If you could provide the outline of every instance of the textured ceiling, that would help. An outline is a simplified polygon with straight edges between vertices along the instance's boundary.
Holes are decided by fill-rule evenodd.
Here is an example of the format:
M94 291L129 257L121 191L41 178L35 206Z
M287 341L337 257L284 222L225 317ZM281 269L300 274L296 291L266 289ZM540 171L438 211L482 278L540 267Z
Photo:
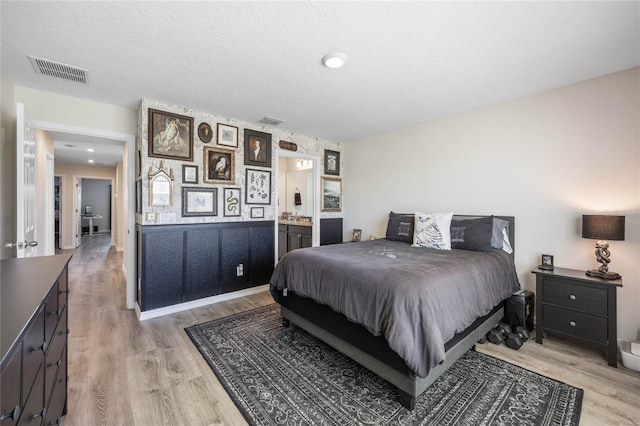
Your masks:
M255 123L266 115L286 120L279 128L327 139L345 142L486 105L570 84L640 65L640 2L220 2L15 2L1 1L1 66L16 85L136 108L144 97ZM36 74L27 54L89 69L89 85L64 81ZM322 67L321 56L334 51L344 52L349 58L344 68L333 70Z

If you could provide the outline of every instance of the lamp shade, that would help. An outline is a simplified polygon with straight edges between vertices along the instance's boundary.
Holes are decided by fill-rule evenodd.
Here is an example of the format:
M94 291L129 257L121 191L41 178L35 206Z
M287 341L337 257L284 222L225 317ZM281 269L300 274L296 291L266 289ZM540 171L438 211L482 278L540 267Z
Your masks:
M603 240L624 240L625 230L625 216L592 215L582 215L582 237L585 238Z

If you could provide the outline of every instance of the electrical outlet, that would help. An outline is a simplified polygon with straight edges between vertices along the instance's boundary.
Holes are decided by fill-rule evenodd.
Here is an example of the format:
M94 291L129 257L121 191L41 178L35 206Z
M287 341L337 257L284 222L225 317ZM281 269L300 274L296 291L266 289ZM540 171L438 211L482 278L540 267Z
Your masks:
M157 216L156 212L146 212L146 220L149 221L155 221L157 220Z
M239 277L243 276L243 264L239 264L237 267L237 276Z

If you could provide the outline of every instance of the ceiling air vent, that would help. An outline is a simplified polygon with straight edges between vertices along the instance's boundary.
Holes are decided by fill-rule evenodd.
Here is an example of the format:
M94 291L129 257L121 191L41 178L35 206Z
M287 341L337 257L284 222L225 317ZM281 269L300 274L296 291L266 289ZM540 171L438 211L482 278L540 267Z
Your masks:
M75 82L86 84L88 84L87 74L88 70L45 59L28 55L37 73Z
M284 120L272 117L266 116L259 121L259 122L265 124L273 126L276 126L286 121Z

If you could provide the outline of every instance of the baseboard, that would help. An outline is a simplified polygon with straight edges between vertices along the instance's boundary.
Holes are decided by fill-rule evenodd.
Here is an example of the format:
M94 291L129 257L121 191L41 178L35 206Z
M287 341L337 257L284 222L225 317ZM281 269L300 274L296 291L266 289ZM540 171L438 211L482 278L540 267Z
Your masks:
M139 320L142 321L187 310L209 305L246 296L269 290L269 284L264 285L209 297L156 309L147 311L141 311L137 301L136 303L135 310Z
M61 250L71 250L76 249L76 247L72 245L70 246L66 245L68 246L63 246L62 245Z
M125 277L127 277L127 270L125 265L123 262L122 266L122 270L124 274Z

